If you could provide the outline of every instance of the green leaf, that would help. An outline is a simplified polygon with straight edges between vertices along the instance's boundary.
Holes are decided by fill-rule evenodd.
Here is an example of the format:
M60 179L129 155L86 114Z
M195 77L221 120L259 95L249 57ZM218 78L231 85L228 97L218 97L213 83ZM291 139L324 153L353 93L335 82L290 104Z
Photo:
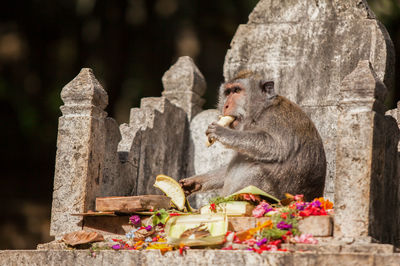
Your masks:
M168 219L169 214L167 213L165 209L161 209L155 212L154 211L154 215L152 221L154 227L160 223L165 224L167 217Z

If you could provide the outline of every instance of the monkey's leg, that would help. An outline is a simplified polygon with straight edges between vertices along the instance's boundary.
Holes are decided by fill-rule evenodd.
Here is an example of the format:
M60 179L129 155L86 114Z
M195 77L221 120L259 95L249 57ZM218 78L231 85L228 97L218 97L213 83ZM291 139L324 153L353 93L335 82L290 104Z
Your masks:
M204 174L193 176L188 178L182 179L179 182L185 192L186 195L189 195L197 191L205 191L222 188L224 184L226 173L227 166L223 166L223 167L213 170Z

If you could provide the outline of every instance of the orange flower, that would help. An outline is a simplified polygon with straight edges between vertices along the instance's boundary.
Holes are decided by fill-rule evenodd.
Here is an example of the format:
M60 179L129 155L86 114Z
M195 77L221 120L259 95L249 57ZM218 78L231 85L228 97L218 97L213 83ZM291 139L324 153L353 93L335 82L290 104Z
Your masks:
M167 244L149 244L149 246L145 249L148 250L153 249L157 249L161 251L162 255L163 254L168 251L171 251L172 250L172 246L171 246Z
M322 206L324 210L328 210L333 208L333 203L328 200L329 199L325 199L322 197L316 199L319 200L321 203L321 208Z

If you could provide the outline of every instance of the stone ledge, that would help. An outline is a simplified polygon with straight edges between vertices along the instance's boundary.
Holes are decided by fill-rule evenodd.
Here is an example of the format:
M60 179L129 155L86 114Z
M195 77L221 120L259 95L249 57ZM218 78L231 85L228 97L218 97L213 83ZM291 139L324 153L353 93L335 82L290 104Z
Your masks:
M178 251L168 252L163 255L158 251L98 251L94 257L88 250L56 251L24 250L0 251L0 265L90 265L172 265L176 266L183 265L285 265L300 265L304 266L313 265L377 265L400 266L400 254L389 254L353 253L323 253L319 254L315 253L299 252L294 253L282 252L266 252L259 254L249 251L195 250L189 250L184 256L180 256Z
M387 244L377 244L373 243L367 244L357 244L345 245L347 244L336 242L338 243L331 243L309 244L283 244L282 247L287 249L292 252L303 252L326 253L351 253L380 254L393 254L394 250L394 246Z

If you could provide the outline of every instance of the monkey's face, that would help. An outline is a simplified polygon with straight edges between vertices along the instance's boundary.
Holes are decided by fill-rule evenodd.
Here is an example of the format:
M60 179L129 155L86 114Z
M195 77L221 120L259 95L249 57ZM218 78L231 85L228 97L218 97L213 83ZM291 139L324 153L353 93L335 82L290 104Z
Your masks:
M224 100L222 112L224 116L228 116L227 115L235 117L235 121L230 126L234 128L238 126L243 119L246 112L246 99L247 95L246 84L247 80L236 80L235 82L229 83L225 83L223 86L223 98Z

